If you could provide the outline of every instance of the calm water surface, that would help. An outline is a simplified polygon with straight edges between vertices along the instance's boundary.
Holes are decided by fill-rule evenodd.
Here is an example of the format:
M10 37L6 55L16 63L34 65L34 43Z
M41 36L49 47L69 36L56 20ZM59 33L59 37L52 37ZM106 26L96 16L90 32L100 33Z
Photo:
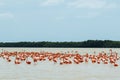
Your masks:
M28 65L23 62L23 63L19 65L15 65L13 62L9 63L4 60L0 58L0 80L120 80L120 66L118 67L114 67L113 65L109 64L108 65L102 64L83 63L82 63L78 65L74 64L67 65L63 65L55 64L51 62L46 61L44 62L40 62L36 65L33 64L29 65ZM99 52L104 51L108 53L109 53L109 48L78 48L0 48L0 52L2 52L2 49L4 50L11 51L34 51L38 52L36 51L42 52L40 51L53 52L67 52L68 54L68 51L74 53L77 51L81 54L90 53L90 54L94 53L95 50L96 54ZM120 50L119 48L115 48L111 50L118 52L120 55ZM120 61L117 62L120 64Z

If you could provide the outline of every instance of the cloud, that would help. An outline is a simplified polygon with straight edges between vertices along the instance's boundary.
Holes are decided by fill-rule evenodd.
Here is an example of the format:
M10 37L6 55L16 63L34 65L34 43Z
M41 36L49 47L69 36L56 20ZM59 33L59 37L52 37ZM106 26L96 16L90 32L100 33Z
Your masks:
M82 8L95 9L108 8L115 8L117 5L118 4L112 3L111 4L109 0L109 2L106 0L75 0L73 1L68 3L68 6L78 8Z
M109 0L72 0L68 2L67 5L69 8L73 8L73 9L75 8L80 9L85 9L83 10L82 11L79 15L74 16L79 19L82 18L95 18L99 16L105 11L108 9L119 8L118 5L118 3L107 1Z
M0 18L14 18L14 15L11 13L0 13Z
M64 2L64 0L46 0L40 3L42 4L39 5L44 6L50 6L57 5Z

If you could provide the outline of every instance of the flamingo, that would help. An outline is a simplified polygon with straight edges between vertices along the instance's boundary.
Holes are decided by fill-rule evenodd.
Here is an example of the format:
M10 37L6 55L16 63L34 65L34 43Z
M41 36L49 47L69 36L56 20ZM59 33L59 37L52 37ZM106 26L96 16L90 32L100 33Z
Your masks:
M120 66L116 63L114 63L114 66L116 67Z
M15 60L15 64L19 64L21 63L17 60Z

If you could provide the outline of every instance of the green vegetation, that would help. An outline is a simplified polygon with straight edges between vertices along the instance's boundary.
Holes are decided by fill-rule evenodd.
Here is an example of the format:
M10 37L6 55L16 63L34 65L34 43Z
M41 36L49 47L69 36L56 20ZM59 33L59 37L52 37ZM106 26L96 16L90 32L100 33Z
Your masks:
M0 44L0 47L57 47L68 48L66 47L73 48L120 48L120 41L116 41L106 40L86 40L88 41L76 42L44 42L46 41L40 42L3 42L5 43L1 42Z

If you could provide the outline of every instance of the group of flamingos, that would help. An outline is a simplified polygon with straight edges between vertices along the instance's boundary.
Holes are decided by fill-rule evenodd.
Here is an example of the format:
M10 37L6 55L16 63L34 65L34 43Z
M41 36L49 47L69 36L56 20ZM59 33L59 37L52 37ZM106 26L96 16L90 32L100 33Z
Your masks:
M119 53L114 52L113 53L111 49L109 53L106 53L103 51L99 53L98 54L94 52L93 54L87 54L89 53L83 54L81 54L76 51L75 53L59 53L43 52L25 52L27 51L17 52L18 51L12 52L4 51L0 53L0 58L2 58L6 60L8 62L14 61L15 64L20 64L25 61L25 63L30 65L30 64L34 63L35 64L39 62L39 61L43 61L47 60L51 62L61 64L59 65L70 64L78 64L92 62L90 63L105 64L111 64L116 67L119 66L117 62L118 62L119 59L120 61L120 58L118 54ZM13 57L14 59L14 60L12 59Z

